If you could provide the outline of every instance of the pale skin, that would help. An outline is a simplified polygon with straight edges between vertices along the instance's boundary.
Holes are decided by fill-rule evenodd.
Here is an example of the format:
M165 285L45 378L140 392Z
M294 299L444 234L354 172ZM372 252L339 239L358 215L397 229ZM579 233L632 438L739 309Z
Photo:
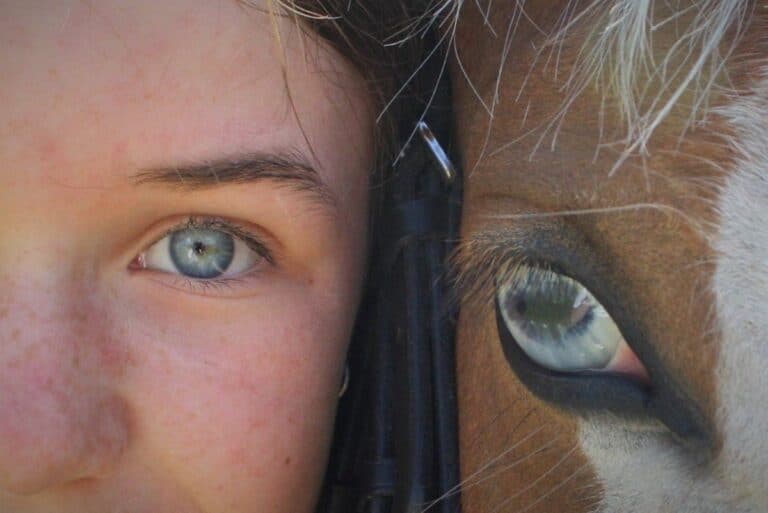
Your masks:
M234 0L94 1L0 0L0 363L0 511L19 513L158 513L312 512L325 466L346 349L359 299L365 264L368 180L373 163L373 112L362 80L342 57L308 37L303 43L293 21L241 6ZM269 252L269 259L242 244L234 250L249 252L240 269L213 280L183 277L147 251L176 230L189 229L189 218L218 230L224 222L253 237ZM232 160L255 155L289 155L312 171L317 186L270 179L181 187L168 177L142 183L142 174ZM276 42L275 27L281 32L282 51Z

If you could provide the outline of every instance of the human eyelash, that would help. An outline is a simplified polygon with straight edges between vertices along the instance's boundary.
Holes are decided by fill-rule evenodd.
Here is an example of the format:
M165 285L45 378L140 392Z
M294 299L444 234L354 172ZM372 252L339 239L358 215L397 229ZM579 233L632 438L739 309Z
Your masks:
M270 264L274 265L275 261L273 253L262 239L251 231L230 220L221 217L205 216L189 216L185 221L167 230L163 237L169 236L175 232L186 229L196 228L197 229L209 229L221 231L239 239L243 241L247 246L258 254ZM211 282L214 280L206 280Z
M129 263L128 267L130 271L152 270L146 266L145 255L150 248L165 238L170 237L176 232L188 229L207 229L220 231L238 240L257 255L265 265L256 265L244 273L234 276L226 276L222 275L209 278L196 278L175 273L159 272L155 275L155 281L169 288L202 296L224 297L235 294L234 290L241 286L246 287L254 276L277 265L275 255L268 244L270 240L258 234L252 229L231 220L219 217L202 215L191 215L167 229L161 234Z
M198 295L205 296L214 293L219 293L226 292L245 282L246 278L242 277L199 279L173 275L171 278L175 282L171 285L175 288L179 288L188 290Z

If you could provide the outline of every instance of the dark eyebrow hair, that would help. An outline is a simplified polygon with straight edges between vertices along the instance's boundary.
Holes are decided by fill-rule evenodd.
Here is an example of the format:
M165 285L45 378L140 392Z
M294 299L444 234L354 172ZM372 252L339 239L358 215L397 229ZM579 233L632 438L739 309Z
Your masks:
M206 189L229 185L246 184L264 181L272 181L283 184L296 191L307 194L320 202L336 208L337 198L315 169L297 153L274 154L264 153L252 153L232 158L226 158L185 165L144 169L132 176L132 182L136 185L155 184L175 187L185 190L193 190Z

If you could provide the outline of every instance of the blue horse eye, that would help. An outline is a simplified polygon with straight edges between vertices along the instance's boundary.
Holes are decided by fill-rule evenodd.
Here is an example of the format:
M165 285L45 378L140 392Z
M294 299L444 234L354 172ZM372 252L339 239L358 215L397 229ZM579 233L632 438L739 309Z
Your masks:
M187 228L171 233L168 250L171 260L180 273L191 278L206 279L216 278L225 272L233 261L234 255L235 243L232 236L219 230L199 228Z

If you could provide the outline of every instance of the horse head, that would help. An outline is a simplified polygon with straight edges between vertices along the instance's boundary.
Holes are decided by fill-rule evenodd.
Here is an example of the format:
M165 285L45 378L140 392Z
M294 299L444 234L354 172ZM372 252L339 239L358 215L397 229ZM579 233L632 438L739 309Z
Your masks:
M464 507L467 512L743 513L768 511L768 393L768 345L768 265L768 224L761 218L768 201L768 77L767 5L739 0L662 2L632 0L477 2L441 2L444 41L449 42L457 132L466 177L462 239L453 261L457 296L461 304L457 347Z

